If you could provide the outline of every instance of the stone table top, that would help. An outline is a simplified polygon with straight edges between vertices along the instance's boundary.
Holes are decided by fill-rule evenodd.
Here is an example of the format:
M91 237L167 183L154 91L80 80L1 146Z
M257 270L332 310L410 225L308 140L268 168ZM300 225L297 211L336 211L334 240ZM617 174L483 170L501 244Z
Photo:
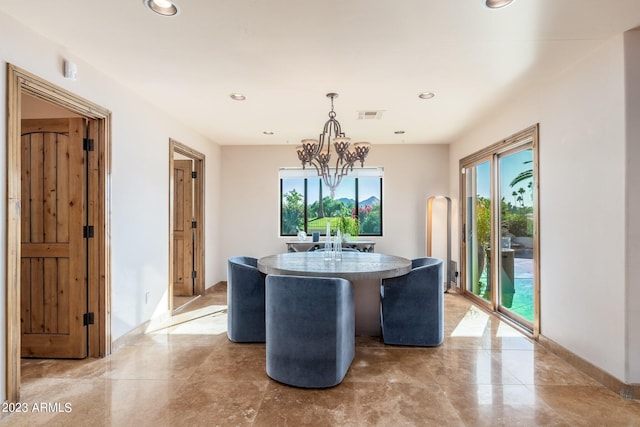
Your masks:
M361 280L384 279L408 274L411 269L411 261L401 257L376 253L342 252L342 261L330 261L324 259L324 252L319 251L301 252L284 253L263 257L258 260L258 270L266 274L279 274L309 276L338 277L350 280Z

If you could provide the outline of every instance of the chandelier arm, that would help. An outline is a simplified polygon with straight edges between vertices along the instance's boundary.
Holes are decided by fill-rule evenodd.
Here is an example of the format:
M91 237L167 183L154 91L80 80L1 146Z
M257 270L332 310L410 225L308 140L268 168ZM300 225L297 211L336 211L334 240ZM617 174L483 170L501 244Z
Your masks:
M318 176L322 176L322 173L319 167L318 166L317 162L313 159L308 162L308 163L313 166L316 170Z
M335 190L340 183L341 181L341 177L334 175L332 176L330 173L330 169L328 168L322 176L323 181L326 187L328 187L330 191L330 195L333 200L335 196Z
M341 182L343 177L342 175L339 175L335 181L335 183L334 188L338 186Z
M348 175L348 172L353 170L353 162L344 162L341 168L340 174L340 178L341 177Z
M324 139L328 140L327 141L327 148L325 152L330 153L331 149L331 145L332 129L335 133L335 119L331 118L325 122L325 124L323 128L322 138L324 143Z
M333 181L331 181L330 176L326 175L323 175L322 178L325 185L327 187L330 189L335 188L334 184L333 186Z
M336 161L334 169L334 176L339 176L341 177L347 174L347 172L345 172L345 166L348 166L348 162L343 158L338 158Z
M325 133L321 133L319 136L318 141L318 146L314 156L315 157L322 152L324 147Z
M326 165L323 169L322 178L325 186L329 188L331 197L333 199L335 195L335 188L339 185L340 181L335 175L331 176L331 169Z
M321 166L322 172L322 176L328 177L327 178L328 182L330 182L330 176L331 176L330 172L330 168L328 164L322 164Z
M327 133L327 129L328 131L330 124L332 127L334 136L344 136L344 134L341 129L341 126L338 120L334 118L330 118L325 124L324 132Z

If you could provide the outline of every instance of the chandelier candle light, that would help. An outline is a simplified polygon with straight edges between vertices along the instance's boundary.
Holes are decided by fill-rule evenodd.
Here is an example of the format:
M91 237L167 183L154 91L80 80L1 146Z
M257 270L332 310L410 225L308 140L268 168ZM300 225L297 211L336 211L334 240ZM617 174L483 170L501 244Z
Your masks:
M300 145L295 148L304 169L307 164L313 165L326 186L330 189L331 199L335 197L335 190L349 171L353 171L353 165L358 160L363 168L364 161L369 152L370 146L369 142L360 142L354 143L350 151L350 138L346 137L337 119L334 110L333 100L338 97L338 93L329 93L325 96L331 99L331 110L329 114L329 119L324 125L323 132L319 135L319 140L307 139L302 140ZM331 167L330 163L332 155L330 146L333 141L336 157L335 166Z

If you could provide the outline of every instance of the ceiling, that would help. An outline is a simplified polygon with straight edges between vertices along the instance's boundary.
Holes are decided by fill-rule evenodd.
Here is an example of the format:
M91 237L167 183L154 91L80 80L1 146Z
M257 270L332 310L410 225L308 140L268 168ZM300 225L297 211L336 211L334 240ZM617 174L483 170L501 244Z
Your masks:
M502 104L560 73L613 36L640 26L640 0L517 0L505 9L488 9L482 0L215 0L176 0L181 12L171 19L151 13L140 0L55 0L0 0L0 11L61 45L71 60L86 62L220 145L247 144L296 144L302 138L318 138L331 104L324 94L336 91L335 110L345 132L354 142L363 140L376 144L409 144L450 143L479 121L496 113ZM380 119L358 119L359 111L382 111ZM418 99L419 92L435 92L433 99ZM246 101L233 101L230 93L244 93ZM78 81L83 79L82 67L78 68Z

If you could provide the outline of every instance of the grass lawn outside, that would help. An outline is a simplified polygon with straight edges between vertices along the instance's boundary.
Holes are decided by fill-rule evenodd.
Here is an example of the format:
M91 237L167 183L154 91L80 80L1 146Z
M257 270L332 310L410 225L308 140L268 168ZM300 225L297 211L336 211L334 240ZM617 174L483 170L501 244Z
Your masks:
M317 232L324 234L326 230L326 224L328 220L330 223L331 231L334 232L339 227L340 221L340 217L325 217L321 218L317 218L309 221L307 225L308 233Z

